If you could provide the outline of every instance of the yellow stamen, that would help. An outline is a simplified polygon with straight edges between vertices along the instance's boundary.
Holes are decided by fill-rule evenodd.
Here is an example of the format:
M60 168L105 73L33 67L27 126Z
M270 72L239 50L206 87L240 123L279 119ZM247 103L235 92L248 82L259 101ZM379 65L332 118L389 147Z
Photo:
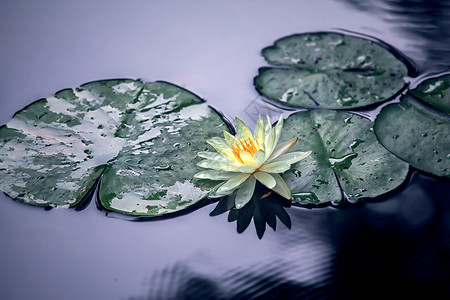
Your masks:
M257 152L259 148L259 144L257 140L256 139L257 147L255 144L253 140L249 137L249 138L243 140L239 139L239 143L237 143L234 145L230 145L233 151L233 153L236 158L239 162L244 163L240 155L240 151L245 151L253 156Z
M244 142L246 146L246 151L250 153L251 151L251 147L249 143L245 140L244 141Z
M246 141L244 139L244 142L241 140L239 140L244 151L245 150L247 152L249 152L244 143Z
M243 160L241 158L239 152L243 149L239 149L241 148L236 144L236 146L230 145L233 151L233 153L237 160L241 163L243 163Z
M251 139L249 139L251 147L251 151L253 152L252 156L253 155L257 152L257 149L254 143Z

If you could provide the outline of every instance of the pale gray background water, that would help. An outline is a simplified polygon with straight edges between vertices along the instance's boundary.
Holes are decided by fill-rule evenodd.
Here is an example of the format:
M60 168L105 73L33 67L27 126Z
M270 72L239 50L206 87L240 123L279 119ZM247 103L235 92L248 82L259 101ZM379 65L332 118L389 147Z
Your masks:
M302 296L317 299L342 296L358 298L363 289L370 295L388 295L390 288L397 288L407 294L441 292L449 293L450 213L448 199L449 183L416 174L404 190L385 199L346 209L323 208L310 210L296 207L288 209L294 227L290 231L279 224L277 231L267 230L262 240L257 238L253 224L242 234L236 234L235 223L227 223L226 216L208 217L214 205L207 206L185 216L157 222L134 222L104 216L93 203L84 211L61 209L47 211L16 202L0 194L0 299L165 299L171 297L198 299L210 296L228 298L238 295L247 298L290 291ZM449 70L449 7L445 1L370 1L363 5L358 2L322 0L316 1L267 0L189 1L9 1L1 0L0 8L0 124L7 123L15 112L37 99L50 96L62 89L101 79L116 78L139 78L145 81L164 80L180 85L199 95L231 119L236 115L253 124L254 114L259 112L277 115L279 111L260 101L251 83L259 67L265 65L259 51L281 37L295 33L344 29L377 37L400 50L416 62L421 75ZM407 79L414 85L418 79Z

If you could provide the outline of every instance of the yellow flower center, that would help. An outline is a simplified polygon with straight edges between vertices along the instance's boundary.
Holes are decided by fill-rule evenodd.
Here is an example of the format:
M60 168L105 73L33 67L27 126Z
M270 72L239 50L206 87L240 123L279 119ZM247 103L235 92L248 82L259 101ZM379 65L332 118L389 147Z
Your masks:
M255 153L259 150L259 144L257 140L255 140L256 144L256 146L254 142L249 136L247 139L239 139L239 143L237 143L234 145L230 145L233 151L234 156L235 156L238 161L244 164L244 163L240 155L240 151L245 151L251 155L253 157Z

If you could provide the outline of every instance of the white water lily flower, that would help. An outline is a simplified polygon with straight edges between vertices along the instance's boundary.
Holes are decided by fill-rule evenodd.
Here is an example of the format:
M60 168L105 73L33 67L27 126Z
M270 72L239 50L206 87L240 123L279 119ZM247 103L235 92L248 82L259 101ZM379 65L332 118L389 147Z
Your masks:
M205 158L196 165L213 170L205 170L194 175L195 178L218 180L226 180L215 187L209 197L220 197L228 195L237 190L235 201L236 208L242 208L252 198L257 180L270 189L287 199L291 199L291 193L286 183L279 174L289 170L291 165L309 156L312 152L293 152L286 154L297 142L297 137L277 145L280 137L283 124L282 115L273 128L268 115L266 124L260 114L256 123L253 136L247 125L240 118L236 117L236 135L234 136L224 130L224 138L215 137L206 141L219 152L199 152L198 156Z

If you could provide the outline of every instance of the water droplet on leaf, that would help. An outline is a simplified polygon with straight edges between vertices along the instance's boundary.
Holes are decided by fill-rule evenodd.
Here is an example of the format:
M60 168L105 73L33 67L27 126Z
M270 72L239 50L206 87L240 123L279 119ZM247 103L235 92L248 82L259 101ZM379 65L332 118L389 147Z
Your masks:
M351 153L339 158L330 158L329 161L331 165L331 167L338 170L347 169L351 166L352 162L352 160L358 156L358 154L356 153Z
M304 193L299 193L293 194L293 197L298 199L302 202L314 203L318 203L320 202L316 194L311 192L302 192Z
M301 177L301 172L298 170L293 170L292 173L297 177Z

